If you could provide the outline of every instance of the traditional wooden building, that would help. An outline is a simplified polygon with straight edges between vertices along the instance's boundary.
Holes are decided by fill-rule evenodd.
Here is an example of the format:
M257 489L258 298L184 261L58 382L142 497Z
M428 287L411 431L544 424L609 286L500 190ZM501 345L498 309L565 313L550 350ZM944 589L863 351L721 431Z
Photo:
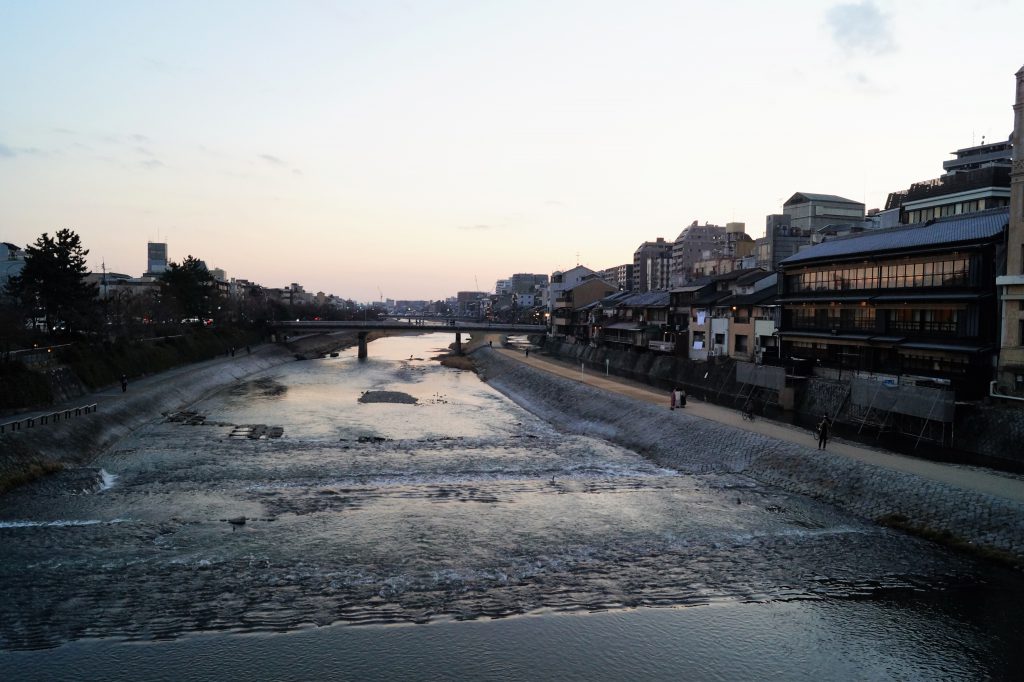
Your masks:
M958 397L978 397L986 392L998 346L999 311L996 304L995 280L1005 259L1005 234L1008 221L1008 210L1003 208L834 239L808 248L780 262L781 343L783 356L814 360L817 364L855 371L919 377L954 386Z

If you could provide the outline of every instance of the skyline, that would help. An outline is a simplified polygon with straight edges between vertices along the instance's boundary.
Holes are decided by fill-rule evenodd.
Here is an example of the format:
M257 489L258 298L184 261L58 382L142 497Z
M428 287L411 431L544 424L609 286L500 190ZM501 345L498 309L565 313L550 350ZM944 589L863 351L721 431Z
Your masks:
M1012 127L1013 75L1024 61L1012 38L1024 9L1009 2L821 2L639 3L627 12L614 3L324 3L297 5L232 2L154 7L120 3L19 3L0 0L0 18L12 36L0 48L4 97L0 104L0 239L24 246L45 232L74 228L90 251L89 266L138 275L145 267L145 242L166 241L174 262L191 254L236 276L276 288L292 282L354 300L440 299L462 290L486 290L515 272L551 273L580 263L598 270L627 262L640 242L673 238L689 223L742 221L753 238L764 234L764 218L797 191L836 194L882 209L887 193L941 175L941 163L956 148L1006 139Z

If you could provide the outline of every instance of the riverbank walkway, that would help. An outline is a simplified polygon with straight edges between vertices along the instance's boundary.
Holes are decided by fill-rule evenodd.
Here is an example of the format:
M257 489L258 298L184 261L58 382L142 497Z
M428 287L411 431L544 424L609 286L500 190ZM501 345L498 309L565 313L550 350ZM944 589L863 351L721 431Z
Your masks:
M44 416L89 404L96 404L101 417L103 413L103 405L127 399L139 394L159 390L163 387L170 385L183 376L207 371L220 365L227 365L250 356L264 356L272 354L290 355L295 350L302 350L303 341L322 342L326 339L335 338L344 333L312 334L294 337L286 344L264 343L251 346L251 352L247 352L245 347L235 349L235 356L229 352L204 361L184 364L159 372L129 379L127 391L122 391L120 384L113 384L76 398L68 399L42 410L14 411L0 417L0 423L8 423L32 419L37 420Z
M1024 477L978 467L941 463L901 454L831 437L827 447L829 452L867 463L1009 500L1024 503ZM577 364L557 359L535 350L528 356L521 350L500 346L496 342L492 349L539 370L546 371L599 389L616 393L664 407L667 419L671 418L669 393L625 378L610 376L591 368L582 368ZM817 448L817 435L807 430L759 417L752 421L744 420L740 411L698 400L689 395L685 409L688 414L792 443Z

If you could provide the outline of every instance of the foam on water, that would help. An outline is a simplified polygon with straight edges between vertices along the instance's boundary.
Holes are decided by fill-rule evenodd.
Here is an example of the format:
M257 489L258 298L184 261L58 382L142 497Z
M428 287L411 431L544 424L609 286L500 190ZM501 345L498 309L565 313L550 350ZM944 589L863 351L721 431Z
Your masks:
M99 489L99 492L106 491L113 487L119 476L109 473L105 469L101 469L100 472L101 481Z
M118 519L109 520L65 520L43 521L0 521L0 528L17 528L40 527L59 527L88 526L106 524L128 523L128 519Z

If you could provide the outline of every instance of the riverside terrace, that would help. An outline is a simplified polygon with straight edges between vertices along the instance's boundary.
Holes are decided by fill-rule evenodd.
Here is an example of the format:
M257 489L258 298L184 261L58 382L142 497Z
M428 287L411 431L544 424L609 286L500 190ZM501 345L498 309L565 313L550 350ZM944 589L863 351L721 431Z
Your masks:
M461 354L461 334L477 332L525 334L545 334L548 328L544 325L516 324L473 321L456 318L429 318L403 317L399 319L356 321L275 321L268 325L275 331L288 334L305 333L324 333L338 331L358 331L358 358L367 358L367 334L372 331L440 331L453 332L455 336L455 351Z

